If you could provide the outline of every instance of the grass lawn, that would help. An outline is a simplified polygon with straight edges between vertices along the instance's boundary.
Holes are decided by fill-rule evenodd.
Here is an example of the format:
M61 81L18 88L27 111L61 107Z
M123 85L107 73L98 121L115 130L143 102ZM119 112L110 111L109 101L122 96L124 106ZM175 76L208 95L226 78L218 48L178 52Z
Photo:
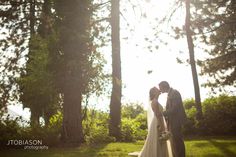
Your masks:
M144 141L140 141L133 143L117 143L99 144L92 146L88 146L84 145L79 148L67 149L51 148L47 150L36 151L19 149L20 150L1 150L0 155L2 157L42 157L40 156L47 157L128 157L128 152L138 151L142 148ZM192 139L185 139L186 151L187 157L236 157L236 137L232 138L212 138L208 137L203 139L198 138Z

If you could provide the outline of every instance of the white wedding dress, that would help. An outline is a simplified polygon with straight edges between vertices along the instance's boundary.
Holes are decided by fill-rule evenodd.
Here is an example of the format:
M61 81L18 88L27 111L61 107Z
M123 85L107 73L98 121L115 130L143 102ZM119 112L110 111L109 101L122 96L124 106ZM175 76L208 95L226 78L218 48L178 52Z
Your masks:
M142 152L137 152L129 153L128 155L132 156L145 157L173 157L172 152L171 144L170 140L164 141L160 141L158 138L160 134L157 127L158 125L158 121L151 108L149 106L148 111L147 117L148 121L148 133L146 138L145 143L141 151ZM158 107L162 110L164 109L160 106ZM165 126L166 128L166 123L164 119Z

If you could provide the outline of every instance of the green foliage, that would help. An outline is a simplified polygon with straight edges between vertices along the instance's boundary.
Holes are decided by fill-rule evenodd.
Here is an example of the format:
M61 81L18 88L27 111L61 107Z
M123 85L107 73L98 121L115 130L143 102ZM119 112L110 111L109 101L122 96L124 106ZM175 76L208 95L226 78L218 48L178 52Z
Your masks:
M85 139L86 143L90 144L99 143L114 142L115 140L115 138L109 136L109 132L107 127L103 125L92 125L90 129L90 132L87 132L86 136L85 134Z
M135 118L140 114L144 112L144 110L142 106L142 104L139 104L132 103L128 104L122 105L122 117L130 118L134 119L132 118Z
M235 135L236 125L236 97L234 96L230 96L222 95L218 97L214 97L206 99L202 104L203 114L203 118L201 121L197 121L196 118L196 110L194 106L194 101L192 100L185 101L184 104L188 119L187 123L184 128L184 133L187 135L194 135L198 134L207 135Z
M184 105L187 115L188 119L187 123L184 127L184 135L235 135L236 125L236 96L231 96L222 95L218 97L207 98L203 103L203 113L204 117L202 121L200 122L196 120L196 113L195 104L193 99L185 100ZM22 127L19 123L23 120L20 118L13 120L8 119L0 121L0 134L5 135L0 138L0 142L5 142L10 139L42 139L44 144L51 146L56 146L60 143L61 133L61 129L63 118L62 112L58 112L50 118L49 125L40 127L38 126L26 127ZM120 141L130 141L145 140L147 133L147 124L146 113L143 109L141 105L129 104L123 106L122 110L121 129L121 137ZM88 109L84 117L82 125L86 144L95 144L102 143L113 142L116 140L114 138L109 136L108 126L109 118L109 113L97 110L92 109Z
M121 139L117 139L120 141L131 141L142 140L146 138L147 130L147 126L146 113L143 108L140 104L136 104L132 103L131 104L127 104L122 106L122 110L121 129ZM91 110L88 110L86 115L83 121L83 134L84 132L86 142L90 144L95 143L99 143L115 141L114 137L110 137L109 134L108 127L109 117L109 113L104 112L90 109Z
M13 119L10 119L8 115L5 119L1 119L0 122L0 134L2 135L0 138L0 142L2 147L6 147L6 145L8 140L17 140L21 139L22 140L27 140L37 139L42 140L44 145L56 147L60 142L60 137L62 121L62 116L61 112L56 113L58 114L53 115L50 119L50 124L47 126L39 126L37 125L29 126L28 122L25 122L21 117ZM22 124L28 124L24 126ZM17 146L12 146L15 147L19 147Z
M196 120L197 111L195 105L195 101L193 99L189 99L184 101L184 106L187 116L187 121L183 130L184 134L196 134L198 131L196 124L197 124L197 118Z
M10 119L9 115L5 118L1 118L0 123L0 134L3 136L0 136L0 143L2 147L6 146L7 141L11 139L20 139L24 138L24 129L22 129L22 128L19 124L19 122L23 122L22 118L21 117L13 119Z
M58 112L52 116L49 121L50 122L48 127L50 128L54 128L56 130L60 130L62 126L62 124L63 116L61 112Z
M37 3L33 1L23 0L19 1L9 0L3 0L0 4L0 55L0 61L1 59L0 66L0 98L1 96L0 108L5 107L13 100L18 102L18 94L19 94L16 81L20 74L22 69L24 68L25 59L29 49L29 40L30 36L34 31L37 27L36 23L40 23L41 9L34 9L37 8L41 8L43 3L42 1Z
M39 116L43 116L47 124L49 119L56 111L59 107L59 98L58 93L55 87L55 83L53 81L53 76L50 72L48 68L49 62L49 58L48 41L42 38L38 35L34 35L36 36L31 37L30 48L30 52L28 55L28 60L26 65L26 69L21 75L17 82L19 86L20 97L20 101L23 103L23 107L27 107L30 108L32 116L36 115L37 120L38 122ZM31 119L33 123L34 119Z
M210 78L203 84L207 87L211 87L213 91L217 89L222 90L226 90L222 87L227 86L235 86L236 76L236 72L235 68L236 64L236 51L235 47L236 35L235 19L236 15L236 7L235 9L236 1L234 0L212 0L208 1L204 0L190 0L191 6L190 10L191 16L191 21L190 25L192 32L193 39L199 44L203 52L198 51L201 53L206 52L207 58L196 62L201 66L201 75L205 75ZM185 31L186 30L182 28L182 24L176 27L173 23L172 28L175 33L175 38L184 37ZM179 4L184 5L186 1L178 0L177 1ZM178 59L176 60L180 63L184 61ZM179 7L176 2L176 6L178 9L182 7ZM176 17L174 15L175 11L174 11L172 17Z
M49 121L49 125L48 126L38 127L40 126L35 126L31 127L28 133L28 135L31 139L32 137L35 138L42 139L44 144L45 144L49 146L58 146L56 145L60 144L61 135L61 131L62 125L63 116L61 112L58 112L52 116Z
M234 96L230 96L222 95L216 98L210 98L206 100L203 104L204 120L206 129L208 134L218 135L235 134L236 126L236 114L235 116L236 110L236 97Z
M136 124L134 120L127 118L122 118L121 125L122 123L121 132L122 140L125 141L134 141L135 137L135 132L136 134L138 126L137 122Z
M143 118L141 122L136 119L124 118L122 118L122 122L120 123L122 123L121 132L122 139L120 140L125 141L131 141L129 142L133 141L146 139L145 138L147 133L146 129L142 129L142 124Z
M212 87L218 87L222 88L222 86L229 85L235 86L236 76L236 72L235 68L236 64L235 57L236 59L236 51L235 46L236 36L235 32L236 32L235 22L236 12L236 7L235 9L236 2L235 0L213 1L209 3L205 1L199 0L201 1L193 1L193 5L195 9L193 11L193 16L192 22L193 20L192 26L195 32L199 36L201 41L207 45L204 49L211 57L199 63L202 67L202 74L211 77L205 85Z
M116 140L114 138L109 136L108 124L109 118L109 114L105 112L94 110L88 110L85 118L83 121L83 131L85 138L86 143L90 144L97 143L111 142Z
M26 132L25 138L28 139L42 139L44 145L52 146L54 147L60 144L61 136L61 132L63 116L61 112L57 112L56 114L52 115L47 126L41 126L35 125L25 128Z
M130 103L132 104L127 104L122 106L122 110L121 129L121 133L122 141L131 141L142 140L146 138L147 130L147 122L146 113L143 108L141 104L140 104Z

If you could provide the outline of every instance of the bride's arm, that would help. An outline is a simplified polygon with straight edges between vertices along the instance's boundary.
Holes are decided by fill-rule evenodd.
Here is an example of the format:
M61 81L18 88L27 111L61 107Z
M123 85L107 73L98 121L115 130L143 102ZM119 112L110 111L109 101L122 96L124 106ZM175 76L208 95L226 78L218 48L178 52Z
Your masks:
M160 125L160 130L161 132L164 131L164 123L163 116L162 112L161 112L159 107L158 106L157 100L158 99L154 98L151 103L152 109L155 114L155 115L157 118L158 122Z

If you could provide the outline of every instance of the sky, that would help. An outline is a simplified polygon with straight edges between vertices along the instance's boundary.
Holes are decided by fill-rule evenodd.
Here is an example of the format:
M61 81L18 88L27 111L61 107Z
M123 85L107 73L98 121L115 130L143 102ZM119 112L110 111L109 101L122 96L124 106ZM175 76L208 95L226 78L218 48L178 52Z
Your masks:
M121 45L122 65L122 76L125 87L123 91L124 100L133 102L134 101L143 102L146 107L148 96L148 92L150 88L154 86L158 86L159 81L167 80L172 87L180 91L182 95L183 99L192 98L194 97L194 92L191 69L189 65L177 63L176 57L184 59L188 59L188 53L187 42L186 38L184 38L177 40L171 37L162 34L157 38L160 38L166 42L168 42L168 45L161 44L161 43L155 40L155 37L153 37L153 32L152 27L157 27L158 25L154 19L162 17L169 11L172 5L171 0L162 1L160 0L150 0L149 3L143 3L143 11L146 15L146 18L141 20L136 20L135 29L134 33L128 37L128 41L123 40ZM150 44L155 47L156 44L159 48L151 53L149 49L143 49L136 45L141 45L146 42L144 42L144 37L150 38L154 42ZM179 11L174 18L173 23L182 26L184 23L185 15L183 11ZM201 88L201 95L204 100L208 95L209 89ZM196 53L196 59L204 58L204 54L202 53ZM162 29L167 32L171 32L170 30L170 26L164 25ZM203 77L199 77L199 83L202 84L207 80ZM135 19L131 12L126 16L130 17L128 21ZM122 31L123 34L129 34L125 31ZM198 49L194 49L198 52L203 51ZM151 74L146 73L150 70L152 70ZM198 67L198 72L200 72L200 68ZM163 100L163 104L165 103Z
M122 78L123 84L122 95L122 103L135 102L142 103L146 109L147 108L148 102L148 94L150 87L157 86L159 82L165 80L169 82L170 86L178 90L182 94L183 99L194 98L194 91L191 71L191 67L184 64L177 63L176 58L177 57L184 59L188 58L187 42L185 38L177 40L162 34L157 38L161 38L163 41L168 42L168 45L161 44L154 36L155 32L152 28L159 25L154 19L163 17L171 8L173 0L131 0L136 6L134 9L126 0L122 0L121 5L122 11L121 22L121 49L122 71ZM101 105L97 105L96 108L108 111L110 102L108 98L100 97L93 102L94 105L103 103ZM28 109L23 110L21 105L16 105L12 106L9 106L9 109L23 116L28 120L30 116L30 113ZM185 15L183 11L177 12L172 22L181 26L184 22ZM110 68L111 61L110 48L105 48L105 57L108 61L107 68ZM210 90L201 87L200 89L202 98L203 99L209 96ZM161 94L160 101L165 107L166 94ZM153 47L157 46L160 47L152 52L146 48L149 44ZM160 28L167 32L170 32L170 26L164 25ZM203 84L206 80L203 76L199 77L199 85ZM203 53L196 53L196 58L203 58ZM147 43L144 38L148 38L153 43ZM141 18L141 12L145 14L146 18ZM199 49L194 49L198 52L202 50ZM127 29L127 23L129 23L129 27ZM197 71L200 72L199 66ZM151 69L152 73L148 74ZM126 11L122 10L126 7Z

